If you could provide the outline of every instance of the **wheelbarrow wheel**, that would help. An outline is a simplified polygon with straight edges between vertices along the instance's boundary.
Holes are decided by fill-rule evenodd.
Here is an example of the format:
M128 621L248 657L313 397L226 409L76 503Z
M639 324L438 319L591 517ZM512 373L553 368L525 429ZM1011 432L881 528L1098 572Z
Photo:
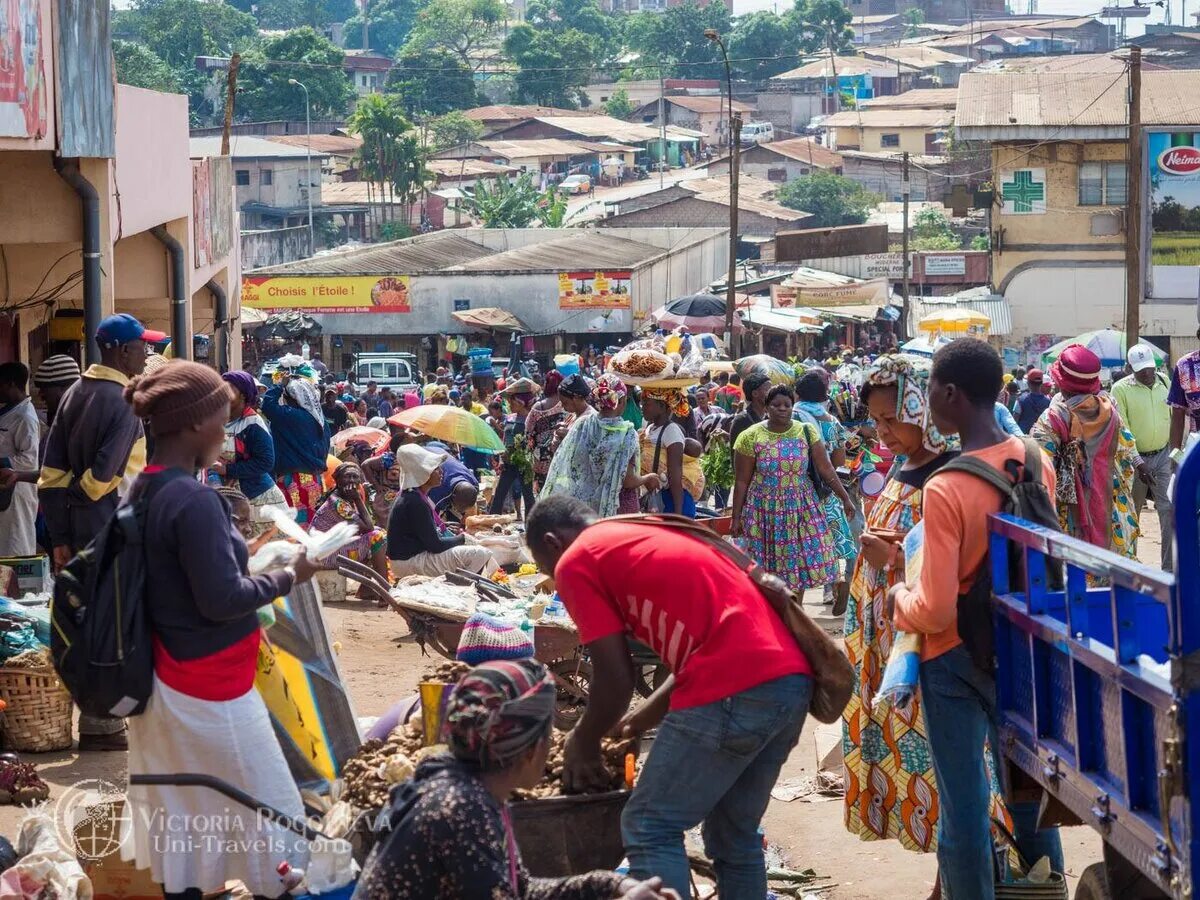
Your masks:
M1113 896L1110 891L1104 863L1094 863L1084 870L1076 887L1073 900L1113 900Z
M645 699L649 698L654 691L658 689L670 674L670 670L664 664L659 663L655 664L644 664L637 666L635 688L638 695Z
M581 717L586 706L593 674L592 664L580 657L559 659L550 663L547 668L553 676L557 686L557 697L554 724L559 730L569 731L575 727Z

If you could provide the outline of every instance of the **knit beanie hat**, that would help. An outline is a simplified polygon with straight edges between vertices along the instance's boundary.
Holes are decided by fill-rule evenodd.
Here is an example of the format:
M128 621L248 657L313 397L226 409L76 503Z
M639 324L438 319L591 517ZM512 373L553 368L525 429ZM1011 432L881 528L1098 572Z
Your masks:
M37 369L34 376L34 384L39 387L68 386L81 378L81 372L78 363L70 356L60 354L47 357Z
M533 657L535 648L532 639L518 627L506 624L486 614L478 613L468 618L462 631L456 654L457 660L475 666L494 661L527 659Z
M234 397L234 389L209 367L185 360L174 360L149 375L133 379L125 389L124 395L138 417L149 420L154 435L170 434L181 430L190 424L197 423L220 410L227 410Z

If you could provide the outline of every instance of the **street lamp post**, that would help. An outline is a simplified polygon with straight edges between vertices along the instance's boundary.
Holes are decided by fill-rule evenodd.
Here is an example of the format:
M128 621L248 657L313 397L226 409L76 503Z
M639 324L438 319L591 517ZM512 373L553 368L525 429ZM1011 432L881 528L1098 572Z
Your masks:
M298 86L304 91L306 108L306 192L308 216L309 248L311 258L315 253L315 248L312 203L312 191L313 187L311 165L311 126L309 92L305 84L291 77L287 82L291 85Z
M732 104L732 80L727 48L716 29L705 29L704 36L719 46L723 58L726 76L726 91L728 100L730 161L729 168L730 193L729 216L730 224L729 247L729 267L727 281L725 324L725 343L731 358L737 358L739 354L735 343L735 334L733 329L736 293L739 170L740 166L740 136L742 123L740 114L734 115Z

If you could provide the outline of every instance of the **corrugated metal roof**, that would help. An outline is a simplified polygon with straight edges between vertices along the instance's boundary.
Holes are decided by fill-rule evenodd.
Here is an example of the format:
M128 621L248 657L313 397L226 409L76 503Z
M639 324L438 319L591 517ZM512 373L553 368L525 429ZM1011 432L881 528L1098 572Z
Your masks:
M918 324L925 316L953 308L967 309L987 315L992 322L989 334L997 336L1005 336L1011 334L1013 330L1011 308L1008 300L1001 296L994 294L985 286L942 297L910 297L910 324L909 333L918 333Z
M722 112L728 109L728 102L724 97L690 96L669 96L664 98L666 102L673 104L693 112L702 113ZM734 111L747 112L755 111L755 106L735 99L732 103ZM649 105L656 105L658 101L654 100Z
M232 135L230 139L230 158L237 159L304 159L308 152L304 147L297 147L275 142L261 137L241 135ZM212 157L221 155L222 138L218 136L205 136L189 138L190 158ZM318 151L314 145L312 156L319 158L327 155Z
M311 140L311 149L315 152L325 153L342 156L353 156L362 145L362 139L354 136L314 134L310 137L303 135L285 135L269 136L266 140L295 147L306 148Z
M493 251L483 245L449 232L441 232L431 236L394 242L335 254L329 254L272 267L254 270L253 274L306 275L386 275L427 273L434 272L462 263L492 255Z
M808 163L814 167L828 169L840 167L842 163L841 155L809 138L793 138L795 139L780 140L758 145L754 148L741 151L743 158L749 152L759 152L772 153L793 160Z
M824 330L821 326L810 324L804 321L791 310L786 311L773 309L769 306L761 305L757 305L739 310L742 320L748 324L789 333L803 333L820 334Z
M667 252L662 248L617 237L602 231L586 230L563 237L481 257L445 268L453 271L476 272L526 272L574 270L631 269Z
M478 121L518 121L538 117L577 116L584 114L577 110L569 110L551 107L528 105L493 105L479 107L463 111L465 117Z
M954 119L954 111L946 109L919 109L897 108L871 109L865 108L861 110L845 111L829 116L821 124L828 127L903 128L907 127L940 128L949 126Z
M442 178L450 178L469 177L489 175L502 175L517 172L516 168L476 159L459 160L455 159L429 159L425 165L429 171Z
M896 77L898 68L903 72L915 72L902 63L898 67L895 62L885 62L857 57L837 57L832 63L827 57L806 64L794 69L772 77L771 81L778 81L823 78L832 77L835 68L838 76L848 76L869 75L873 77L890 78Z
M1025 56L1007 57L983 62L971 69L973 74L998 72L1049 73L1061 73L1106 74L1115 75L1126 70L1126 59L1110 54L1098 53L1092 54L1079 53L1050 56ZM1143 60L1144 69L1150 66L1149 62Z
M877 48L863 47L860 52L867 58L897 60L908 66L923 70L934 68L944 65L957 65L970 66L972 62L970 57L952 53L938 48L919 45L910 46L882 47ZM921 89L931 91L944 90L950 91L954 89ZM909 90L908 94L915 93ZM884 97L879 99L888 100Z
M927 88L911 90L900 94L882 96L863 101L861 105L864 110L893 109L907 108L914 109L937 109L952 110L956 107L958 93L956 88ZM888 48L889 52L901 48Z
M739 195L738 202L738 210L742 212L750 212L784 222L799 222L812 217L811 213L785 207L773 201L761 198L747 197ZM729 203L729 196L727 192L713 192L696 193L693 199L724 206L728 209Z
M587 155L595 151L578 143L563 139L552 138L509 140L486 139L478 141L494 155L510 159L518 159L543 157Z

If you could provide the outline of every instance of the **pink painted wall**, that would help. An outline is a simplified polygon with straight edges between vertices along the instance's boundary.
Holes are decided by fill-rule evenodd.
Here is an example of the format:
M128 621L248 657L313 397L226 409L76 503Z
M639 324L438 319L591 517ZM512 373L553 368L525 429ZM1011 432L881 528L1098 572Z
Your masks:
M190 216L192 203L192 181L189 142L187 99L184 95L166 94L118 84L116 107L116 150L115 177L110 220L113 240L165 223Z

